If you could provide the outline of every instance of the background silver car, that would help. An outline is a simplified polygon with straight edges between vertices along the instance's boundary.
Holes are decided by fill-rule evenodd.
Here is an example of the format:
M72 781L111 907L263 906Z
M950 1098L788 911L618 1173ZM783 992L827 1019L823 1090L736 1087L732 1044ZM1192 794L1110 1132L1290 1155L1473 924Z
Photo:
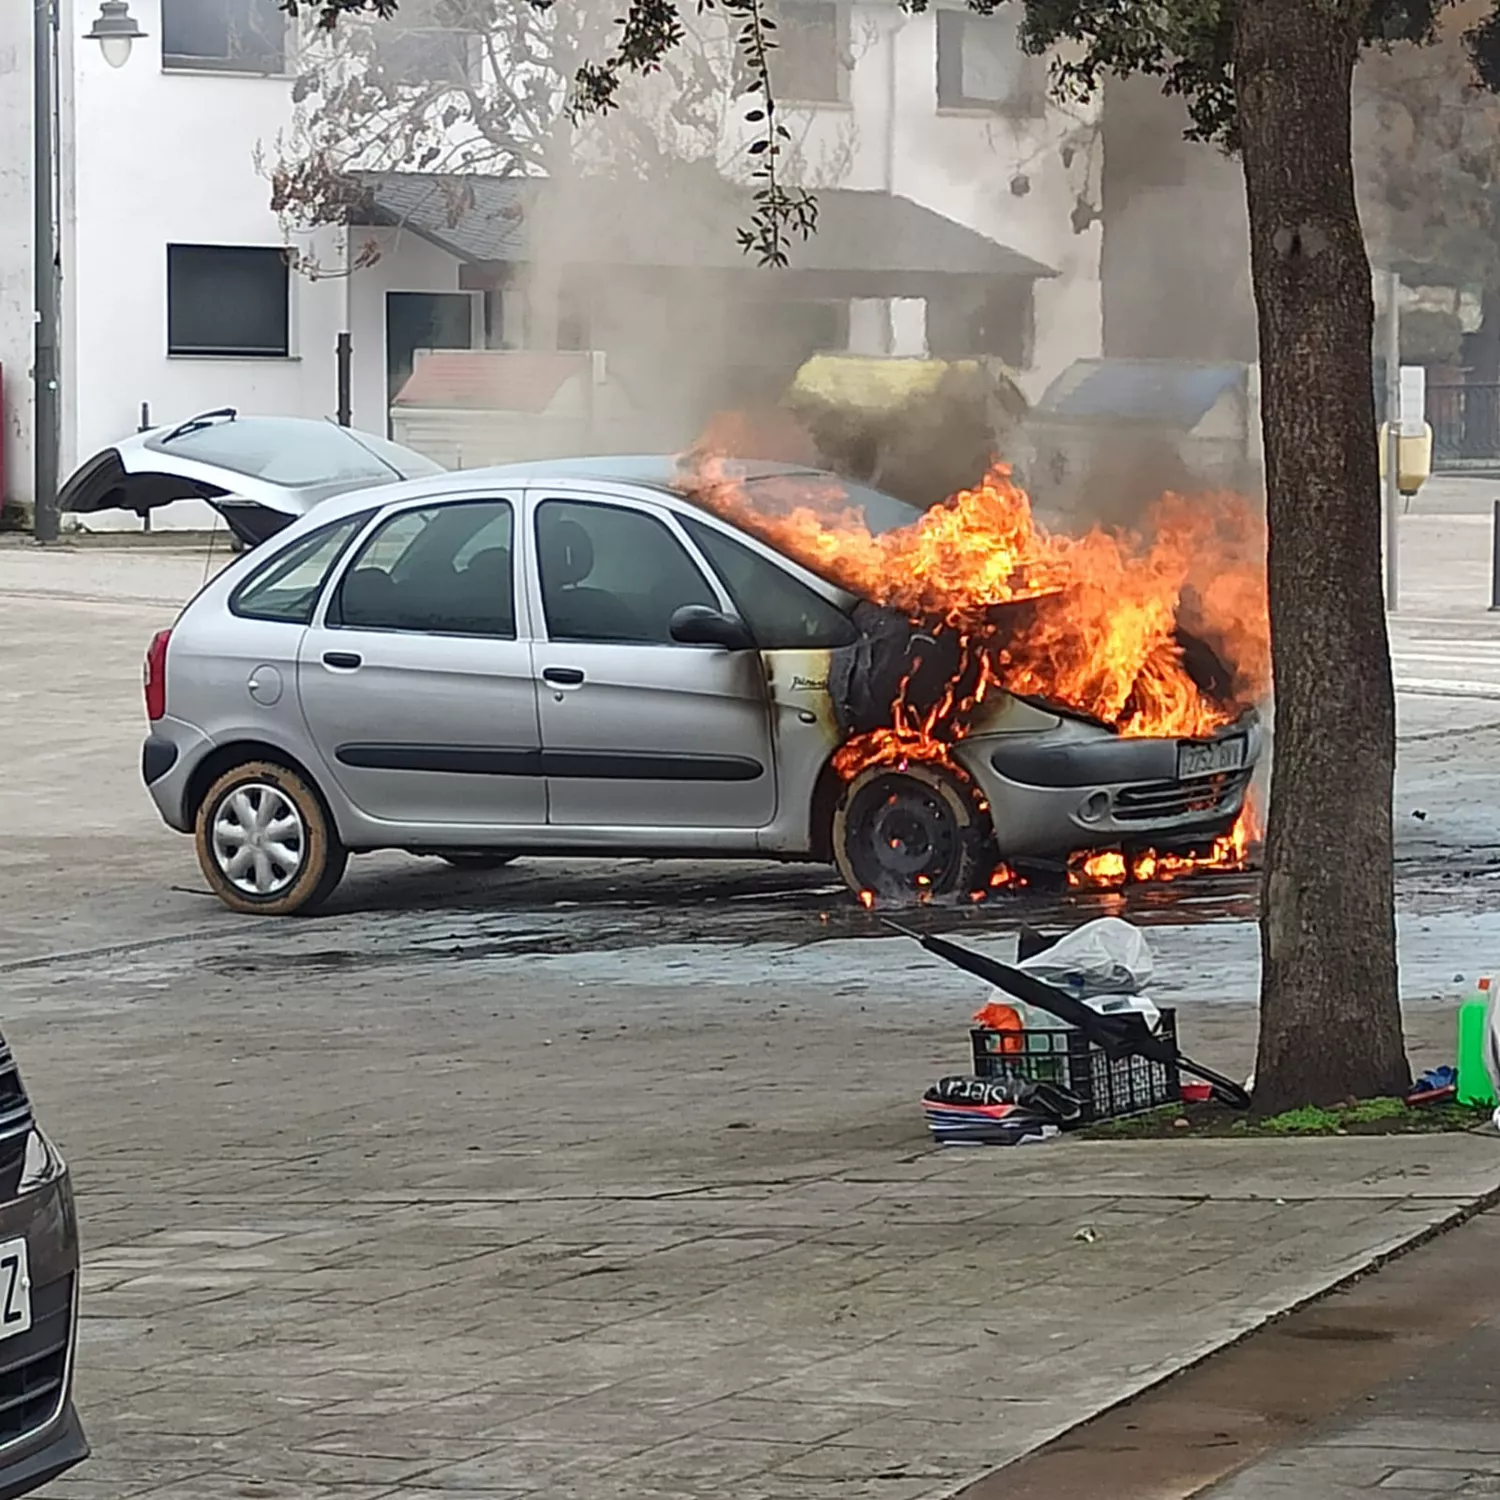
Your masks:
M1075 848L1204 842L1238 815L1261 741L1253 716L1209 741L1123 740L1100 725L994 693L947 765L877 766L846 782L830 763L851 726L837 679L861 645L860 602L701 508L674 488L671 459L592 459L444 475L329 498L216 577L150 647L143 775L167 824L195 836L203 872L222 900L238 910L278 914L313 909L335 889L350 853L395 847L466 863L501 863L518 854L750 856L833 861L854 890L963 895L983 888L997 858L1056 860ZM848 486L876 530L910 523L919 513L888 496ZM747 480L751 490L796 472L777 466Z

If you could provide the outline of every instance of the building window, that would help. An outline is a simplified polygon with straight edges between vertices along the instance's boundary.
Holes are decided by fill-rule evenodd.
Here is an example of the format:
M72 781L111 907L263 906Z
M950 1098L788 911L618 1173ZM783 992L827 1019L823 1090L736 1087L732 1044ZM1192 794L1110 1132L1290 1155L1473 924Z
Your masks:
M168 247L168 354L234 357L285 357L289 356L290 274L285 252L278 248L172 245Z
M937 10L937 100L939 108L977 110L1020 115L1041 115L1045 104L1046 73L1043 61L1024 52L1019 42L1017 17L1013 14L979 15L965 10Z
M784 0L776 9L776 48L772 55L773 84L779 104L841 104L848 100L851 65L849 42L848 10L830 0Z
M278 0L162 0L162 65L169 70L207 70L264 75L284 74L287 66L287 16Z
M464 88L476 83L478 54L475 33L434 25L402 24L398 18L378 22L373 30L374 44L372 63L387 78L408 88Z

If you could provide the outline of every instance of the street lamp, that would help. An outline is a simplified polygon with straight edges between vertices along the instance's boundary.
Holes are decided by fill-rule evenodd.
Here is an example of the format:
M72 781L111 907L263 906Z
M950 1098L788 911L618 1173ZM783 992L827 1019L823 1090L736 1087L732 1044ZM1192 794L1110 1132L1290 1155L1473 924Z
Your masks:
M57 211L60 189L54 147L59 127L55 80L59 0L33 0L34 116L34 196L35 338L33 367L34 393L34 537L42 543L57 540L60 528L57 501L60 453L59 335L61 295ZM101 0L100 13L85 38L98 41L106 61L117 69L128 60L133 42L145 35L129 11L128 0Z
M146 35L129 11L128 0L102 0L100 13L89 32L85 33L85 39L99 41L105 61L113 68L121 68L128 61L134 41L143 39Z

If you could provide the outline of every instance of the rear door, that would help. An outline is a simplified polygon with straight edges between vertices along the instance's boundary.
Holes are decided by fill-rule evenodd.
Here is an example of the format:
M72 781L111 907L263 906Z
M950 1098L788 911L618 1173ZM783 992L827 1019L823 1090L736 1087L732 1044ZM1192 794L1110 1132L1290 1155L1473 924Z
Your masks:
M525 608L517 587L517 495L499 492L478 497L408 506L387 515L350 558L301 646L298 676L303 712L330 774L357 808L371 818L417 828L445 825L478 829L543 826L547 822L537 705Z
M681 606L733 607L667 508L632 499L567 494L566 490L533 491L539 707L550 821L556 825L659 830L668 845L685 829L762 829L776 816L776 784L763 665L758 652L676 643L668 622Z

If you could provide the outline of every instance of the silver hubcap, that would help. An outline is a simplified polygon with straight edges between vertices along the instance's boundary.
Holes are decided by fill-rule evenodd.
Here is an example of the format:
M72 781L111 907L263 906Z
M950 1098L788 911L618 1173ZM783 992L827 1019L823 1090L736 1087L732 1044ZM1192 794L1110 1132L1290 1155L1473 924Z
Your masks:
M248 783L230 792L219 804L213 819L211 844L214 860L224 877L242 893L265 898L279 894L294 883L305 862L307 841L304 820L294 803L277 787L263 783Z

